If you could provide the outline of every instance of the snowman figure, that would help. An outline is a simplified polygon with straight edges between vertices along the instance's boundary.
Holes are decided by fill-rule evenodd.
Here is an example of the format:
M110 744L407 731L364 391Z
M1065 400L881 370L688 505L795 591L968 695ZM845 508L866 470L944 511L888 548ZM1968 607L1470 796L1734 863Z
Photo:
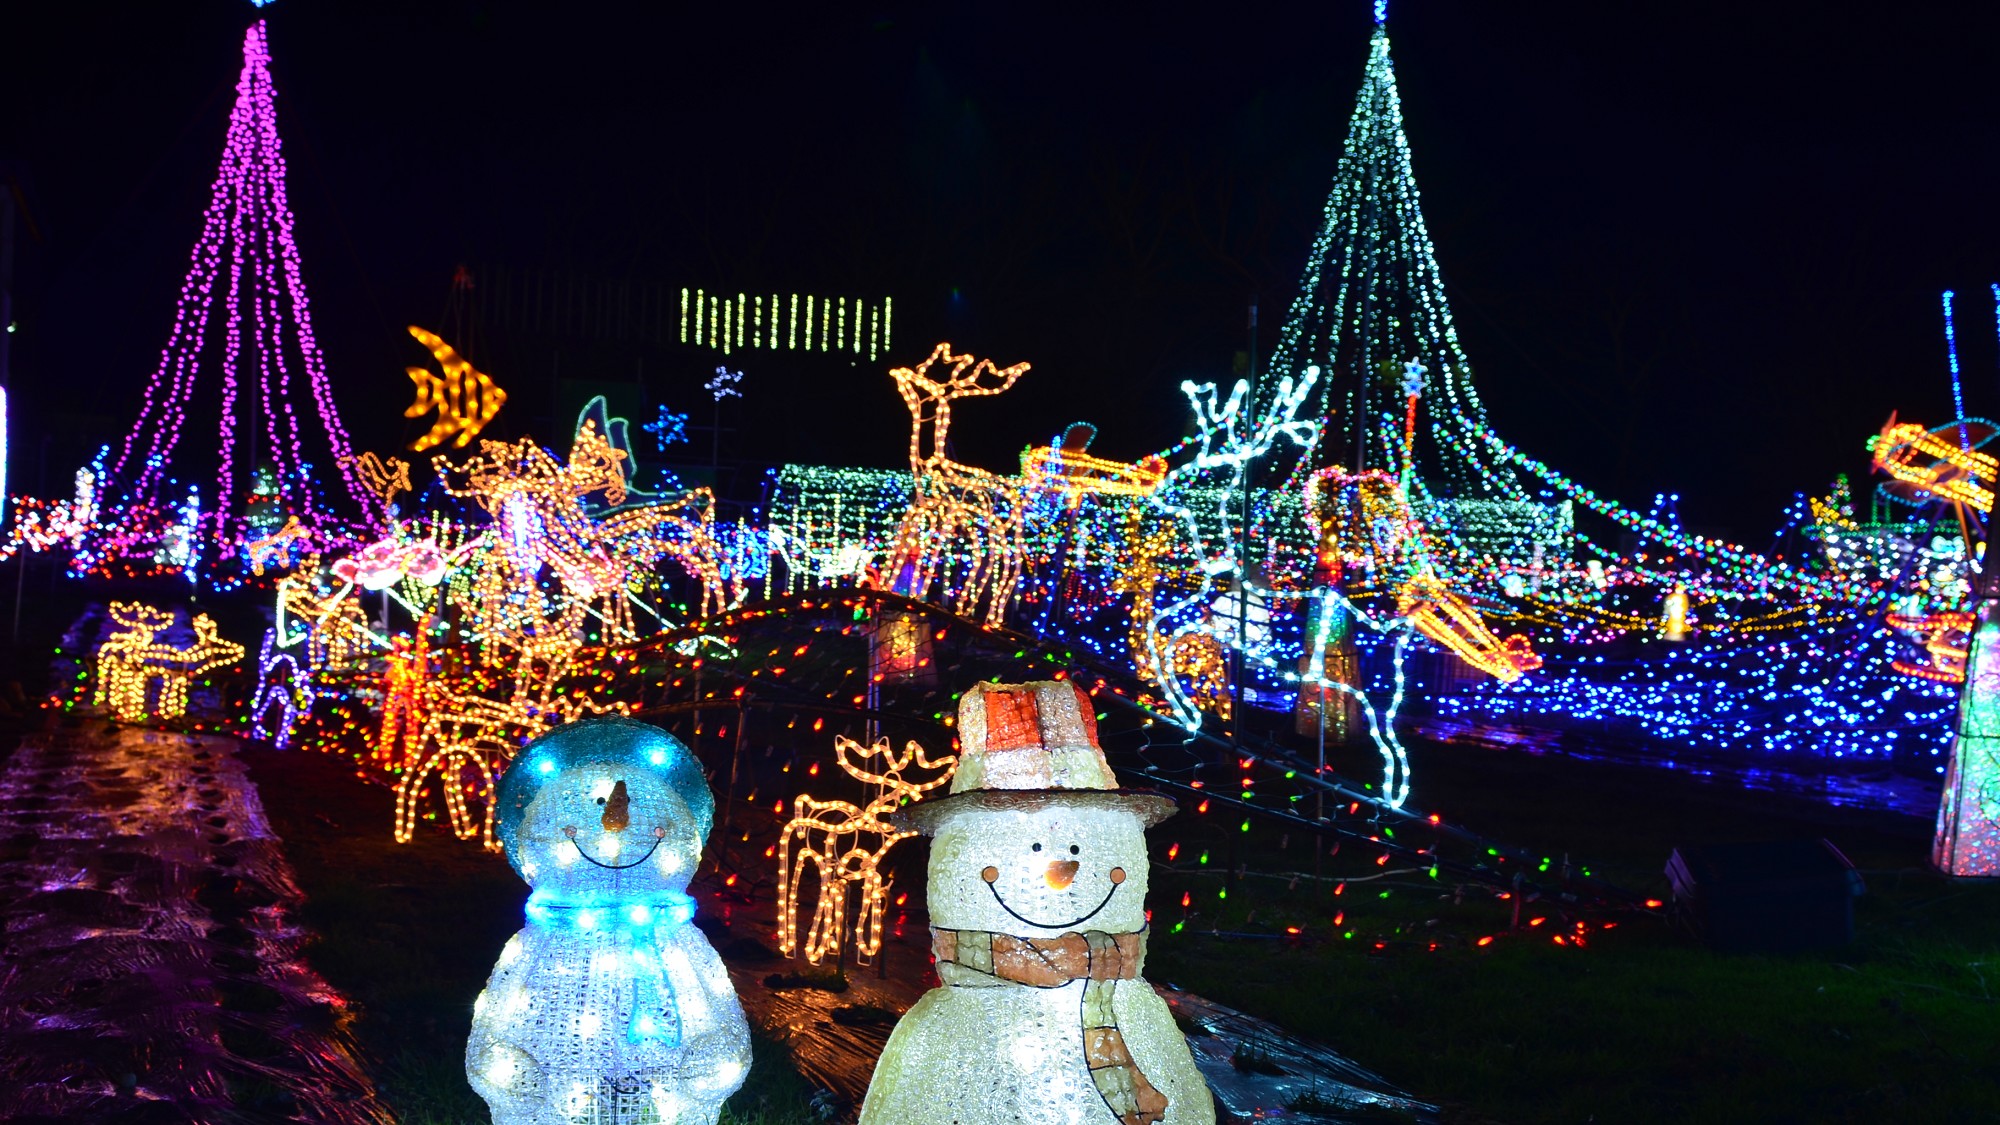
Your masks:
M1067 681L979 685L962 699L959 717L961 756L950 796L896 813L903 823L933 837L927 890L939 987L925 994L897 1024L874 1073L859 1122L869 1125L1213 1125L1213 1101L1169 1008L1144 979L1148 856L1143 829L1174 813L1174 801L1158 794L1119 789L1098 744L1090 698Z
M696 903L686 892L713 821L714 803L700 766L682 742L653 726L625 719L595 719L561 726L528 744L511 763L496 787L498 832L509 862L531 887L524 926L502 949L486 988L478 997L465 1063L471 1086L490 1104L494 1125L715 1125L722 1102L741 1085L750 1061L748 1026L725 968L703 934L691 924Z

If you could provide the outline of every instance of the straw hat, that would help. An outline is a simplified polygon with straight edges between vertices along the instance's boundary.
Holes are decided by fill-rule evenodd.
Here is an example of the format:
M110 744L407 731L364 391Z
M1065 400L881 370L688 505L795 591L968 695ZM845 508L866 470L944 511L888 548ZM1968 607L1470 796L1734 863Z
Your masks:
M1069 681L1040 681L1023 684L978 683L961 698L958 719L961 749L949 796L906 806L891 816L897 824L932 835L946 813L969 809L1025 810L1053 806L1126 808L1149 826L1170 817L1178 808L1173 799L1155 791L1121 789L1098 743L1094 709L1088 694Z

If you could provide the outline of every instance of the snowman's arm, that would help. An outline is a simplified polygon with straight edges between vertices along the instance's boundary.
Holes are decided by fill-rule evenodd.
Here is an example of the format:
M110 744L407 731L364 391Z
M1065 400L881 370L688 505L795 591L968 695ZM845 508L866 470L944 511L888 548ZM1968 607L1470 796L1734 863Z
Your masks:
M685 1073L686 1079L720 1101L741 1086L751 1061L748 1024L725 965L702 933L692 925L683 926L664 950L682 1018L683 1047L692 1065Z
M534 958L518 954L497 965L475 1006L473 1032L467 1044L467 1076L475 1089L493 1105L538 1097L542 1084L542 1069L532 1042L527 1041L523 1020L527 1005L523 1003L528 965ZM513 942L528 942L531 936L524 931Z

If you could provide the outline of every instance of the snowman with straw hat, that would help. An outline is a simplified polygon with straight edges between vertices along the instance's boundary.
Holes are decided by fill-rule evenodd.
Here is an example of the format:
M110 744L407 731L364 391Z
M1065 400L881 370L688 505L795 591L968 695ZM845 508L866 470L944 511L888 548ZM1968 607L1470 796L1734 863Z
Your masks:
M962 698L959 713L961 760L948 797L907 807L896 817L932 838L927 894L940 987L926 993L899 1023L885 1047L862 1110L861 1125L1209 1125L1215 1120L1212 1099L1170 1010L1142 977L1146 944L1147 828L1173 814L1175 802L1157 793L1120 789L1099 745L1091 698L1069 681L978 685Z

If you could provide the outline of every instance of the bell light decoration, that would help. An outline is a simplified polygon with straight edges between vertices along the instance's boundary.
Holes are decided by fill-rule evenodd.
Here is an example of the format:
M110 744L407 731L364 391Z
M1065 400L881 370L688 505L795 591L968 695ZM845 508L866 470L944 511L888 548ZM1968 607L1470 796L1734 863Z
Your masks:
M869 1125L1212 1125L1213 1101L1169 1008L1144 979L1148 854L1143 830L1175 812L1171 798L1119 788L1099 746L1090 697L1069 682L1047 681L1020 685L979 684L960 701L961 760L948 797L907 807L891 818L934 837L928 870L928 899L940 987L927 992L897 1024L876 1067L859 1120Z
M524 927L502 949L486 988L477 998L466 1060L470 1085L490 1104L494 1125L715 1125L723 1101L742 1084L751 1059L747 1023L722 961L692 921L696 903L685 891L713 822L714 801L698 762L682 743L657 727L625 719L593 719L564 725L527 744L498 782L499 836L509 861L532 888Z

